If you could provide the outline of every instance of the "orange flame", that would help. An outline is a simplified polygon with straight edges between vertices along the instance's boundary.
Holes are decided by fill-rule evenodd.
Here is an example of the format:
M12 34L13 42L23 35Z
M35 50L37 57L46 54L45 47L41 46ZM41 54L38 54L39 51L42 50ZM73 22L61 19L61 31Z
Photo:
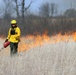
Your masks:
M28 35L25 37L21 37L21 42L19 44L19 51L23 51L28 50L31 48L32 48L43 45L43 44L48 43L50 44L62 42L72 42L70 41L75 42L76 42L76 32L72 34L67 35L69 34L62 35L61 33L60 33L54 36L48 36L47 33L45 33L42 35L38 35L36 36L32 35Z
M76 32L72 34L73 39L76 43Z
M20 40L19 47L18 48L19 52L28 50L35 47L40 46L41 46L47 43L52 44L62 42L76 42L76 32L68 34L65 33L65 35L63 35L60 33L56 35L50 36L47 35L47 31L41 35L37 34L35 36L33 35L28 35L24 37L21 37L21 42ZM4 39L5 38L3 35L0 39Z

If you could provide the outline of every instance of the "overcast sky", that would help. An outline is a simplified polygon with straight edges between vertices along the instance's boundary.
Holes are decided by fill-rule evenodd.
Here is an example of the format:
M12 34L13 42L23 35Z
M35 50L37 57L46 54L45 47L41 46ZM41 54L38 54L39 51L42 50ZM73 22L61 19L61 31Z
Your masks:
M76 0L34 0L34 2L31 7L31 8L33 11L37 11L41 4L47 2L52 3L56 3L58 6L59 13L61 13L65 11L67 9L72 8L76 8ZM26 4L30 3L28 2L32 0L25 0L27 1Z
M58 9L59 13L61 13L65 11L66 9L71 8L71 7L76 8L76 0L33 0L34 1L30 8L32 11L37 13L38 9L39 9L40 5L46 2L52 3L56 3L58 5ZM31 1L31 0L25 0L26 2L26 6L28 6ZM0 0L0 6L2 6L3 2L2 4L2 0Z

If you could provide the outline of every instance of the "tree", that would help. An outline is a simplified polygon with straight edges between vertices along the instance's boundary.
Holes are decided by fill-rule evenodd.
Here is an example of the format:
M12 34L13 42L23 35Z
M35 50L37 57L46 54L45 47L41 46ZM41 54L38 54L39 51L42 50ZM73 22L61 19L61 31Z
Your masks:
M31 1L29 5L26 7L25 6L25 0L22 0L22 5L21 3L22 9L22 19L24 22L24 16L25 12L31 5L33 1Z
M53 15L56 14L57 14L57 4L53 3L45 3L41 5L39 9L39 12L40 16L45 17L55 16Z
M64 12L64 16L67 17L76 17L76 10L74 9L68 9Z
M39 15L43 17L49 17L50 15L50 8L49 3L45 3L41 5L39 9Z
M51 16L54 16L54 14L57 14L57 4L53 3L50 4Z
M12 0L3 0L4 4L5 5L3 9L4 9L4 18L10 18L11 16L14 12L13 7L14 9L13 5Z
M19 6L21 5L18 4L18 0L14 0L14 1L16 5L16 12L18 19L20 17L19 12Z
M25 13L26 10L30 7L33 2L32 0L26 8L25 5L26 1L24 0L3 0L4 5L3 10L4 8L4 17L8 17L6 16L11 17L12 13L13 14L19 18L21 15L23 20L24 19ZM20 12L20 10L21 10L21 11Z

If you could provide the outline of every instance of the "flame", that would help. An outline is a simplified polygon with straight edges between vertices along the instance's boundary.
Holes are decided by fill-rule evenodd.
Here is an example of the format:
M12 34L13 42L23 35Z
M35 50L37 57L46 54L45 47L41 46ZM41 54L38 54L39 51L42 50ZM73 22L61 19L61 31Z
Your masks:
M76 32L72 34L73 39L76 43Z
M76 32L75 32L71 34L66 34L65 32L65 35L63 35L60 33L56 35L50 36L47 35L47 32L43 33L45 34L39 35L40 34L33 36L35 35L28 35L25 37L21 37L21 42L19 44L19 53L21 51L25 51L38 46L41 46L47 43L52 44L62 42L76 42Z
M45 32L41 35L38 34L34 35L28 35L24 37L21 37L21 41L19 43L18 50L19 52L24 51L31 50L29 49L34 48L38 46L41 46L48 43L49 44L53 44L63 42L76 42L76 32L68 34L64 33L66 34L63 35L60 33L56 35L48 36L48 32L47 31ZM0 39L4 40L6 38L3 36L2 35Z
M22 51L27 50L31 48L43 45L45 43L46 43L50 41L50 37L49 37L46 35L41 35L43 36L39 35L35 36L31 35L27 35L25 38L23 37L20 39L22 40L19 45L19 51L20 51L24 50Z

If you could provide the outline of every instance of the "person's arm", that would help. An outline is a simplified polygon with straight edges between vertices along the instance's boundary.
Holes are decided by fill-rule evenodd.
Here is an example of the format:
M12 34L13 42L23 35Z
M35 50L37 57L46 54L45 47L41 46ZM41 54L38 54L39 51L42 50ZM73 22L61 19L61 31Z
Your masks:
M19 40L20 40L20 35L21 33L20 28L17 28L16 33L16 39Z
M21 33L20 28L17 28L16 32L16 36L19 37L20 37L20 31Z

